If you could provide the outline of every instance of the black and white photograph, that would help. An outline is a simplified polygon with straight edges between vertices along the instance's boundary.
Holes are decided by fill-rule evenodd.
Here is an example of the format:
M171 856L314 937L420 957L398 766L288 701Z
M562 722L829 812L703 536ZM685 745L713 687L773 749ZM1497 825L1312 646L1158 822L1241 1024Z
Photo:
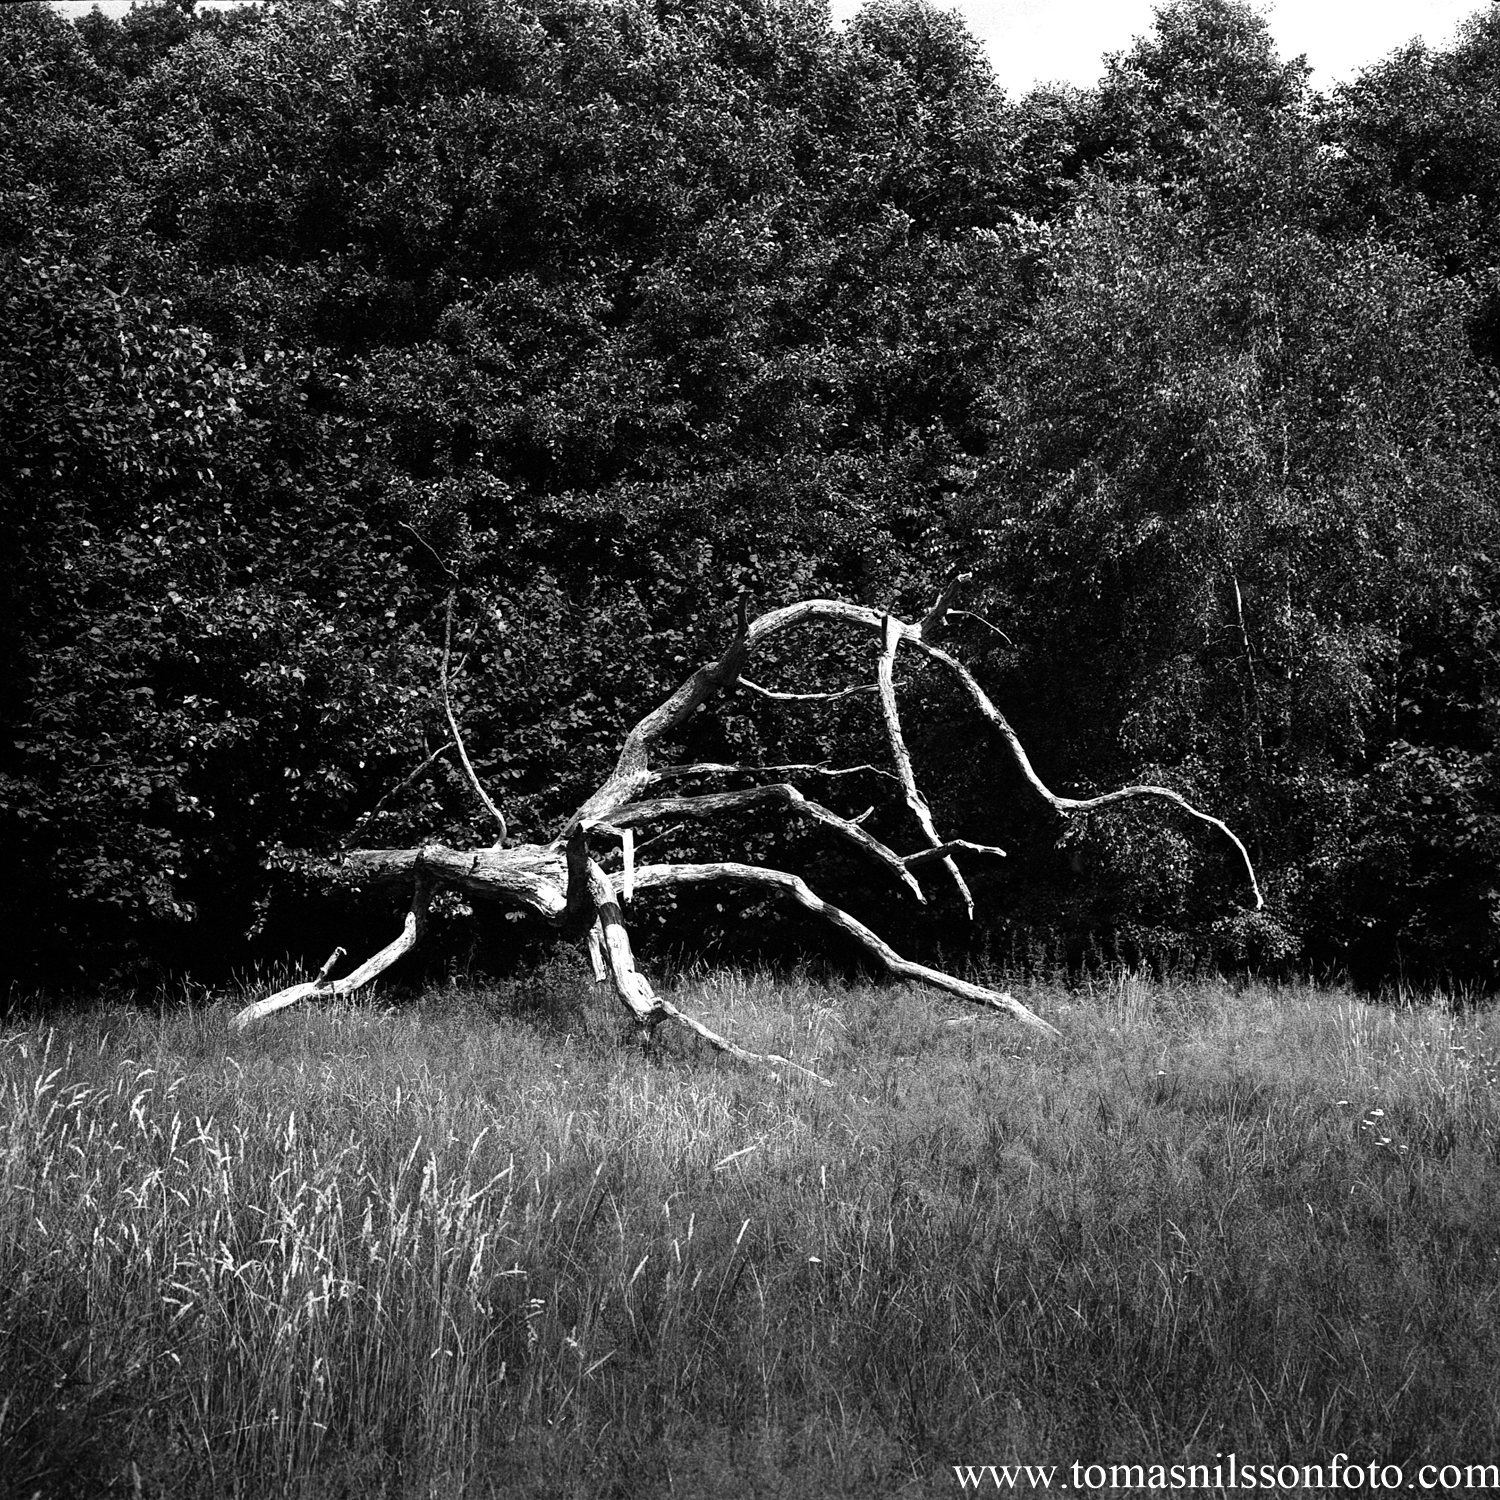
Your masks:
M1500 1493L1500 0L29 0L0 4L0 1500L798 1500Z

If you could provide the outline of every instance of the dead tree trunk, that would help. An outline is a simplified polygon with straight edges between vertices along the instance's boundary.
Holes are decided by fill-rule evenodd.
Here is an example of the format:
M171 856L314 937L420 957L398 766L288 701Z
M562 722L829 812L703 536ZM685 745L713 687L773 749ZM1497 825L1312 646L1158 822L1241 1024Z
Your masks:
M1006 1013L1044 1035L1056 1030L1012 996L905 959L855 917L822 899L795 874L740 862L635 864L634 829L669 819L710 819L724 812L773 807L818 822L877 862L917 901L926 899L915 872L925 866L942 866L972 916L973 902L954 855L1004 856L1003 849L940 836L907 752L896 696L893 664L905 645L951 673L992 729L1034 793L1063 815L1137 798L1160 798L1220 831L1240 853L1257 909L1263 900L1247 850L1231 829L1166 787L1138 785L1083 800L1057 796L1040 779L1012 727L963 664L936 643L961 577L948 586L922 621L910 624L862 606L831 600L804 600L747 620L742 611L734 639L719 659L698 669L627 733L614 769L549 843L464 850L433 844L419 848L355 850L344 857L345 874L356 882L409 886L412 901L401 935L343 979L328 980L338 952L318 977L257 1001L235 1015L237 1029L313 995L349 994L375 978L420 941L430 891L443 887L536 911L553 924L585 938L597 981L608 981L634 1023L647 1034L668 1018L683 1023L718 1048L740 1058L808 1072L788 1059L747 1053L656 994L635 963L620 903L646 892L707 883L750 884L782 892L853 938L890 973ZM826 767L653 764L658 744L704 702L737 686L773 698L815 702L862 690L877 692L898 783L924 838L924 847L903 855L785 781L725 791L659 795L670 783L765 771L827 771ZM742 679L742 671L765 641L816 621L829 622L870 636L877 648L874 684L827 694L779 693ZM445 650L442 693L450 727L473 788L504 830L504 818L474 773L449 702ZM607 840L621 845L620 873L606 873L594 851Z

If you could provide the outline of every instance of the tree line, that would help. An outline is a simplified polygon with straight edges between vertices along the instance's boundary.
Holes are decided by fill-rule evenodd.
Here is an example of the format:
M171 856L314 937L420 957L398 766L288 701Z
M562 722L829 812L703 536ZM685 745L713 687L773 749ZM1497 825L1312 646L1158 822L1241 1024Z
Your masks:
M935 932L950 953L1310 967L1361 978L1491 982L1500 956L1500 453L1500 5L1477 12L1447 52L1411 45L1324 96L1240 0L1176 0L1092 88L1004 94L959 18L917 0L875 0L841 29L816 0L281 0L202 16L179 2L66 22L40 4L0 10L0 642L12 686L0 698L0 881L12 982L53 987L245 962L371 915L325 877L346 844L488 843L494 833L456 762L437 684L445 651L467 747L518 837L542 837L611 766L621 729L727 641L737 610L826 595L918 616L955 569L970 572L962 650L1057 788L1078 795L1125 780L1167 783L1245 833L1267 892L1264 913L1235 905L1233 853L1170 820L1127 812L1065 823L1024 803L959 696L918 674L905 684L913 750L947 822L1012 854L974 873L978 920L951 911ZM879 712L866 695L811 705L740 694L684 730L697 760L848 764L868 760ZM816 832L776 835L798 867L873 908L883 891ZM738 952L744 907L682 898L701 951ZM769 686L816 692L862 677L834 639ZM880 792L874 773L839 779L827 800L852 817ZM713 835L724 858L764 851L764 827L731 824ZM784 953L806 939L788 918L772 930Z

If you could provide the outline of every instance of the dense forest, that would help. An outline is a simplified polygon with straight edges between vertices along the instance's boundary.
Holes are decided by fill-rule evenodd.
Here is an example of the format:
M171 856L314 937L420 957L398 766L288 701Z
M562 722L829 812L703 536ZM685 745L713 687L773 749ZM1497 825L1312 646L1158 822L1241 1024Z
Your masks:
M1477 13L1448 52L1407 47L1325 97L1239 0L1177 0L1093 88L1005 96L958 18L917 0L875 0L844 28L815 0L298 0L199 16L188 1L67 22L40 4L0 9L0 653L0 885L8 981L23 988L215 974L260 955L317 951L389 911L326 879L341 847L492 840L454 756L437 686L451 595L455 702L473 758L520 837L545 837L611 765L623 728L726 642L736 611L824 595L919 615L956 567L973 573L956 644L1056 786L1075 795L1128 780L1173 786L1241 831L1262 874L1267 910L1245 911L1233 850L1155 809L1064 821L1032 809L957 694L912 670L912 747L945 825L1012 851L974 871L976 921L945 897L917 922L819 834L774 830L778 863L810 872L905 943L1006 963L1114 958L1492 985L1500 940L1500 4ZM739 693L692 721L684 748L701 761L866 761L879 724L868 698L790 706ZM724 897L655 914L657 940L761 958L806 952L811 929L751 902ZM453 902L437 951L488 964L533 942L528 922L463 924ZM833 640L765 679L804 692L858 680ZM897 817L877 780L850 776L818 792L848 816ZM759 856L774 832L730 822L694 846Z

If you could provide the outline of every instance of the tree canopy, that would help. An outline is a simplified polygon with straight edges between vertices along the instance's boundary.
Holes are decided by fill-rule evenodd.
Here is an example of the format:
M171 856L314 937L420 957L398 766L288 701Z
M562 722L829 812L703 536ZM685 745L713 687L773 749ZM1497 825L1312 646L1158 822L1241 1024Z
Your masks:
M520 834L549 829L610 767L622 727L727 641L742 596L759 609L818 594L919 613L956 566L976 575L964 649L1059 787L1148 780L1176 786L1251 835L1268 910L1225 916L1225 853L1149 817L1097 828L1030 810L976 763L958 695L919 677L911 745L939 799L1015 858L975 875L979 919L939 925L940 940L1015 960L1038 952L1342 967L1371 982L1404 973L1488 983L1500 958L1500 608L1496 422L1500 351L1500 225L1495 142L1500 5L1481 10L1447 53L1406 48L1324 98L1240 0L1177 0L1092 89L1005 96L960 20L919 0L875 0L842 29L815 0L283 0L227 14L167 3L69 24L40 4L0 8L0 627L12 688L0 697L0 897L15 917L14 978L43 986L220 964L304 943L321 860L349 840L473 842L486 828L453 755L437 685L449 595L456 597L453 696L472 755ZM681 731L697 758L816 763L873 721L859 697L817 720L733 695ZM873 880L813 836L790 835L794 856L866 904L885 899ZM814 690L848 681L846 647L831 641L781 687ZM696 909L701 942L734 942L718 897ZM848 817L870 802L855 779L829 794Z

